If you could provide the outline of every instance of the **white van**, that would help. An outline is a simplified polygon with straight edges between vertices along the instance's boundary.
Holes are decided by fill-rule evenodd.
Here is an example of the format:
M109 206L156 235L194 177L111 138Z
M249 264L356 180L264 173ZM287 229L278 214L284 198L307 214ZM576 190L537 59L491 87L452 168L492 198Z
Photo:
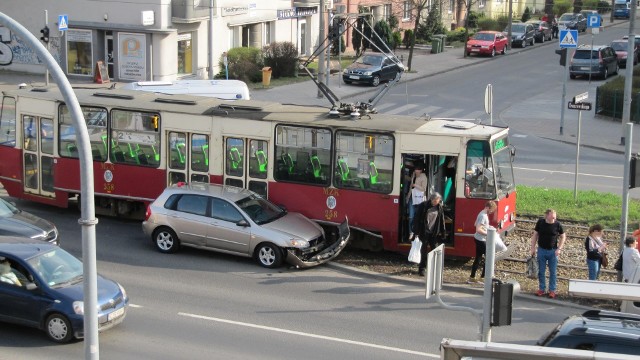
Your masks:
M227 100L250 100L249 90L245 82L238 80L177 80L175 81L142 81L125 84L122 89L138 90L166 94L184 94L211 97Z

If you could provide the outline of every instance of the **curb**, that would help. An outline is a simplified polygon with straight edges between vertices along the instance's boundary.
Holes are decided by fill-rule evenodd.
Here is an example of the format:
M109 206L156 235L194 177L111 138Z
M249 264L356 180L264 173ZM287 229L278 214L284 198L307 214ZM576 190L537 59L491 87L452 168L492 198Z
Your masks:
M324 264L325 266L343 273L390 283L419 287L424 287L424 281L417 279L410 279L397 276L384 274L357 268L341 264L332 261ZM531 301L536 301L550 305L566 307L586 311L594 308L586 306L564 301L546 298L524 293L518 293L513 297ZM477 295L483 295L484 288L453 284L443 284L443 289L447 291Z

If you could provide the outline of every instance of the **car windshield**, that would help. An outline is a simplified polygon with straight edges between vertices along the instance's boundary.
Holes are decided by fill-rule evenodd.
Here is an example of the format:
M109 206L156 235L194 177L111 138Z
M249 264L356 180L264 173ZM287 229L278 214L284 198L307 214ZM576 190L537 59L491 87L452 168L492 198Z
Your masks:
M0 198L0 217L10 217L20 212L20 210L18 209L10 203Z
M574 59L598 59L598 53L597 51L585 50L577 50L574 55Z
M612 44L611 42L611 47L616 51L627 51L628 42L613 42Z
M625 4L615 4L614 7L614 9L619 10L625 10L627 9L627 5Z
M285 215L286 211L265 199L257 195L252 195L236 201L236 205L242 209L256 224L265 224L273 221Z
M376 56L366 55L357 59L356 62L361 64L368 65L380 66L382 63L382 57Z
M82 263L73 256L64 250L59 248L55 248L50 251L27 260L34 271L38 273L49 287L63 287L67 285L76 283L82 280L83 268Z
M562 21L571 21L575 19L577 17L573 14L563 14L560 18L559 20Z
M492 41L494 40L494 36L493 34L485 33L478 33L473 37L475 40L488 41Z
M525 27L524 25L514 24L512 26L512 32L521 33L525 32Z

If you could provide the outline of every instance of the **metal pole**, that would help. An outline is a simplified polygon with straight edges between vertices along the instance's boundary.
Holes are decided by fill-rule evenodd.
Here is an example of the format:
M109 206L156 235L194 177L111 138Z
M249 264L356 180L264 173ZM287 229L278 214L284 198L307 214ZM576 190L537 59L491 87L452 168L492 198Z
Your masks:
M216 0L210 0L209 8L208 41L209 60L208 77L210 80L214 80L214 74L213 70L214 66L213 43L213 35L214 27L213 29L214 9L215 6L214 1Z
M485 261L485 273L484 286L483 307L482 338L482 342L491 342L491 327L492 297L492 292L495 258L495 243L496 229L490 226L487 230Z
M49 70L47 66L45 69L45 84L48 88L49 84ZM45 27L49 26L48 25L48 10L44 10L45 14ZM49 44L49 40L48 42L47 40L46 45L47 52L49 52L50 49Z
M592 62L593 64L593 50L594 36L592 31L591 38L591 45L590 62L589 81L589 86L591 83L593 67ZM593 27L592 30L593 32Z
M508 7L508 35L507 33L508 39L508 49L511 50L512 48L512 28L511 30L512 24L512 19L513 21L512 14L512 6L513 0L509 0ZM471 4L471 0L466 0L470 2Z
M621 221L620 234L621 238L620 245L620 251L624 250L624 241L627 234L628 222L629 185L630 173L630 164L632 148L632 135L633 123L625 123L624 130L625 128L626 137L629 141L625 145L624 171L622 189L622 208Z
M563 74L563 86L561 103L561 107L560 130L560 135L563 135L563 131L564 119L566 103L566 87L568 75L568 72L569 64L565 63ZM568 49L567 50L567 62L569 61L571 53L568 53L572 50Z
M342 47L341 41L342 35L340 35L338 39L338 68L339 72L338 73L338 80L337 80L339 89L341 86L341 76L342 72L341 61L341 45Z
M623 110L622 123L629 123L631 120L632 87L633 73L633 56L627 56L625 80L624 93ZM635 33L634 28L635 24L636 4L636 0L631 0L630 5L630 15L628 39L627 54L633 54L635 43ZM625 145L625 128L623 125L622 130L621 145Z
M318 47L320 48L324 47L325 35L325 27L324 14L325 0L320 0L320 8L318 13L319 17L319 30ZM318 70L317 79L319 83L323 83L323 79L325 70L325 52L321 51L319 55L318 62ZM317 98L322 98L323 94L319 86L317 93Z
M493 95L492 86L493 85L489 84L490 90L490 109L491 107L490 116L490 125L492 125L493 116Z
M580 143L581 139L581 126L582 110L579 111L578 128L577 136L576 153L576 163L575 167L574 188L574 201L577 201L578 182L579 166Z
M83 271L84 277L83 287L84 295L84 341L85 359L99 359L97 299L97 284L95 234L95 226L98 221L95 217L93 162L88 131L84 117L74 92L66 76L56 61L35 36L20 24L0 11L0 23L5 25L14 32L35 51L37 55L43 58L44 62L51 71L54 80L58 86L65 102L69 108L75 130L79 152L79 159L81 182L81 218L79 222L82 232Z

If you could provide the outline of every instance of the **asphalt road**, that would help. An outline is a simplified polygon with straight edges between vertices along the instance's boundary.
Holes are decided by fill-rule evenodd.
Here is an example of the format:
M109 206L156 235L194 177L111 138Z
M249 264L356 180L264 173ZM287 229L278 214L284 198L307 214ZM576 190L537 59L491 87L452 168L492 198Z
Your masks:
M282 268L274 271L262 268L249 259L187 249L171 256L157 252L149 240L143 236L139 222L101 218L97 228L97 248L98 272L119 282L127 289L132 305L123 324L100 335L100 356L104 359L204 359L217 358L240 359L409 359L438 357L439 342L445 337L472 340L477 339L478 323L470 313L443 310L433 301L425 302L423 288L410 285L389 283L321 267L304 271ZM523 344L531 344L566 316L581 311L574 308L519 300L515 303L513 325L493 329L493 341ZM58 359L81 358L84 352L82 341L60 346L49 342L42 331L0 323L1 359ZM80 213L71 209L63 210L29 202L17 201L19 207L53 221L59 226L63 248L81 258L80 230L77 222ZM480 294L445 292L444 300L448 303L481 309L482 300Z

